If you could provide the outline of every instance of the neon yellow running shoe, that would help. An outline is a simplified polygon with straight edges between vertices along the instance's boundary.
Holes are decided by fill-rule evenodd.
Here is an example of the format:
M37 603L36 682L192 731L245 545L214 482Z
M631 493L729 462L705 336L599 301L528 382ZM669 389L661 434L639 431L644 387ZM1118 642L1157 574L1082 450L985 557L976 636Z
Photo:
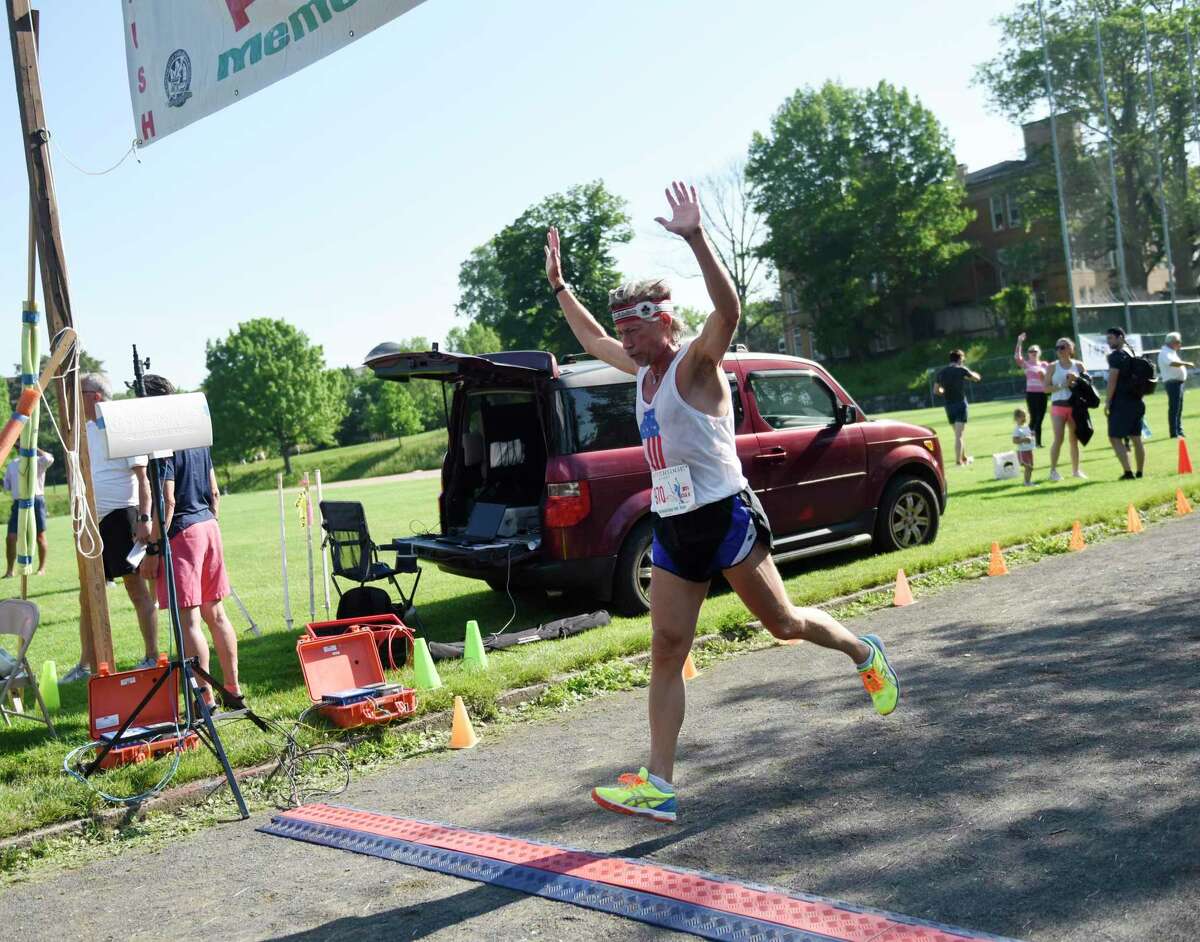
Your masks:
M650 783L648 770L644 766L639 772L619 775L617 787L597 787L592 790L592 798L601 808L623 814L646 817L662 823L673 823L676 819L676 800L674 792L663 792Z
M859 638L872 648L873 656L869 664L864 668L859 668L859 675L867 691L871 697L876 710L881 715L887 716L896 708L899 696L899 682L896 674L888 662L882 641L875 635L870 634Z

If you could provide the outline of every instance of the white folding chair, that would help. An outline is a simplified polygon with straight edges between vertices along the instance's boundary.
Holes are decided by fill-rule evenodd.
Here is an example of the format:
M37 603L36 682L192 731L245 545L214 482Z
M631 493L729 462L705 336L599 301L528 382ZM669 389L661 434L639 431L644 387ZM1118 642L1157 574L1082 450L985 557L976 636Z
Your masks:
M20 639L13 668L0 684L0 712L7 726L12 726L10 716L46 723L52 735L57 738L50 715L42 696L37 679L27 658L27 653L39 623L40 614L37 605L29 601L16 599L0 600L0 635L14 635ZM42 714L41 718L31 713L12 710L4 706L12 690L29 689L33 690Z

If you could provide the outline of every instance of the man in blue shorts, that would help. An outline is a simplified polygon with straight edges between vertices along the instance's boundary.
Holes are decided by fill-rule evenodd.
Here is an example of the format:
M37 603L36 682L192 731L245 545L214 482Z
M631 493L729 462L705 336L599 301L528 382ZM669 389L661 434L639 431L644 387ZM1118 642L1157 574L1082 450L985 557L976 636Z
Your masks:
M54 463L54 457L50 453L37 448L33 503L38 551L38 568L35 575L45 575L45 570L48 546L46 534L47 512L45 497L45 481L47 469ZM7 568L3 578L11 578L14 573L18 533L20 459L15 458L9 464L4 475L3 486L13 498L7 532L6 551Z
M939 370L936 376L936 392L945 398L945 410L947 418L954 430L955 442L956 464L960 466L968 464L973 460L966 454L964 438L965 426L968 420L968 405L966 395L966 381L981 382L981 375L964 366L964 352L958 348L950 352L948 365Z
M651 509L654 515L651 592L652 649L649 698L650 756L647 766L619 777L617 786L594 788L592 798L604 809L663 822L676 821L677 807L673 778L677 741L686 708L682 669L694 639L699 613L713 577L721 574L763 626L780 640L804 640L849 656L880 715L894 711L900 688L879 639L872 634L859 638L822 610L792 605L770 554L771 535L767 518L744 477L736 451L731 396L721 365L740 318L739 298L704 231L696 191L677 182L666 192L673 218L656 220L668 231L683 238L695 254L714 308L697 338L682 341L682 322L675 317L668 287L660 279L628 283L609 293L610 311L620 340L611 337L575 296L563 277L558 231L550 229L545 250L546 274L574 336L587 352L636 378L636 416L651 477Z

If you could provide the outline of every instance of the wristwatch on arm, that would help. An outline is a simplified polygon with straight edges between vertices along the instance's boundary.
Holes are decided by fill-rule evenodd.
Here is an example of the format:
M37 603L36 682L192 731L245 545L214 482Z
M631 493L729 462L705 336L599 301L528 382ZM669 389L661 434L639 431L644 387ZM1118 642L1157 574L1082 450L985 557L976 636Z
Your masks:
M565 290L570 290L571 286L569 282L564 281L560 284L554 288L553 295L557 298L560 293Z

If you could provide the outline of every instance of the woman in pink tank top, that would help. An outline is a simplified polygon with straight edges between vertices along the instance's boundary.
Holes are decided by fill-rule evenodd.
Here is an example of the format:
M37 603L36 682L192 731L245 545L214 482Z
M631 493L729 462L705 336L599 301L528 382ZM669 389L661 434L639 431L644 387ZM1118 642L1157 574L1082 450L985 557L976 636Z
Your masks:
M1042 447L1042 425L1046 412L1048 395L1045 389L1044 380L1045 370L1049 363L1040 359L1041 351L1039 345L1030 345L1026 355L1021 352L1027 333L1021 332L1017 339L1014 355L1014 359L1024 372L1026 383L1026 400L1029 410L1029 425L1034 434L1037 447Z

